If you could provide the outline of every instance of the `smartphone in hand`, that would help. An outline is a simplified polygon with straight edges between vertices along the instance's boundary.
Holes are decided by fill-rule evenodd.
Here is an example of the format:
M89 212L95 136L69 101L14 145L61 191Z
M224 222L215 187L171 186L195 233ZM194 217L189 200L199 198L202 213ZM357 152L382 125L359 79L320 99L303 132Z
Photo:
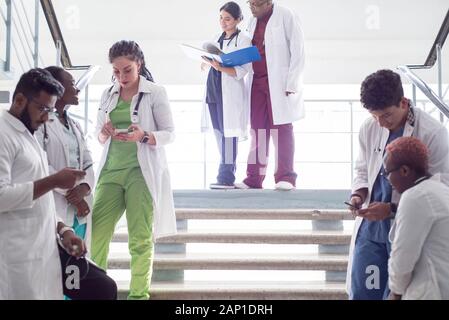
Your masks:
M128 128L124 129L115 129L116 134L132 134L133 132L133 130Z
M355 210L359 210L361 208L356 206L355 206L347 201L344 201L344 204L348 205L350 207Z

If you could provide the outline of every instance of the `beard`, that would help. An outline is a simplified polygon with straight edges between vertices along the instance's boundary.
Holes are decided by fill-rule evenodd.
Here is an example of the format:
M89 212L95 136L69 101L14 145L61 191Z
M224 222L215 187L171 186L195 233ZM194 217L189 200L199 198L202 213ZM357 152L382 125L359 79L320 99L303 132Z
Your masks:
M35 130L35 129L32 128L31 122L31 118L29 114L28 107L26 107L20 116L19 119L25 126L30 132L32 134L34 134Z

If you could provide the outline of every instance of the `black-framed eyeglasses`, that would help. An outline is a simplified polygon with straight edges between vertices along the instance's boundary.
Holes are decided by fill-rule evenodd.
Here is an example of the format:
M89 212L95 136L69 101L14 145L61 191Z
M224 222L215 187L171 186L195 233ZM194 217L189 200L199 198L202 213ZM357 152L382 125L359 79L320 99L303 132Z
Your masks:
M251 1L246 1L246 3L247 3L249 7L258 8L262 7L263 5L268 3L270 1L266 0L264 1L263 1L260 3L251 3Z
M44 105L35 99L31 99L32 101L33 102L38 105L38 110L40 111L41 115L46 114L54 114L56 113L56 109L54 107L50 107L46 105Z
M384 171L380 173L380 175L385 177L385 178L389 180L390 178L390 174L400 169L403 166L400 166L393 169L389 170L384 169Z

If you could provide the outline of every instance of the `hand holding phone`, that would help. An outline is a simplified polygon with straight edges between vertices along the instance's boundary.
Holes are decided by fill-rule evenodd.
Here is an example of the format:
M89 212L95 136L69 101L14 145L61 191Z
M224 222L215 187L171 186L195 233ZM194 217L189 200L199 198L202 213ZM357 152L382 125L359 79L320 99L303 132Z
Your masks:
M132 129L131 131L127 128L125 129L115 129L116 134L130 134L132 133Z
M359 207L358 207L352 204L347 201L344 201L344 203L354 210L358 210L361 208Z

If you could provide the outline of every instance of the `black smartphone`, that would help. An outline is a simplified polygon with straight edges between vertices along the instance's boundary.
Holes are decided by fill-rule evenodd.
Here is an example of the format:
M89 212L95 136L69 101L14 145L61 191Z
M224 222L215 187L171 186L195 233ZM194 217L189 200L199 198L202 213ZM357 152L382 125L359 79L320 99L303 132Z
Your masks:
M359 210L360 208L355 206L352 204L346 201L344 201L344 203L355 210Z
M85 171L91 167L92 165L93 167L93 163L88 164L85 168L81 169L84 171Z

